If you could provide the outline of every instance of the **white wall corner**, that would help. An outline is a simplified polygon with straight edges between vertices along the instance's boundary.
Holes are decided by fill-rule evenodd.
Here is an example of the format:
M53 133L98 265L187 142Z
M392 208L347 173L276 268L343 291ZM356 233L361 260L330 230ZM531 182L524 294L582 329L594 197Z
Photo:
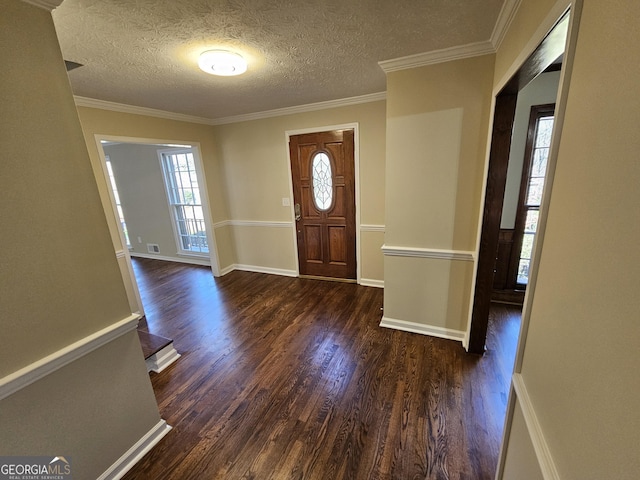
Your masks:
M498 50L518 10L522 0L505 0L493 30L490 41L495 51Z

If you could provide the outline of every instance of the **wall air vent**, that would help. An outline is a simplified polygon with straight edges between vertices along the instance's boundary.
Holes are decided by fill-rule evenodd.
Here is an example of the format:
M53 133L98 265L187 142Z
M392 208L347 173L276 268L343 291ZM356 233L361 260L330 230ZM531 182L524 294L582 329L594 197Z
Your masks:
M148 243L147 246L148 253L160 253L159 245L157 244L152 244Z

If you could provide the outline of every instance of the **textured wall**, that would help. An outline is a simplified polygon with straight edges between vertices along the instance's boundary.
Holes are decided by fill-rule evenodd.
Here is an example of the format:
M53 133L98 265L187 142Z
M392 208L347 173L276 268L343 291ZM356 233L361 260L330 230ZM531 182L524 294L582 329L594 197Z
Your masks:
M71 92L49 12L16 0L5 0L0 5L0 56L5 61L0 76L0 141L3 145L2 174L0 178L0 220L3 226L3 245L0 251L0 323L3 345L0 355L0 383L6 385L6 376L34 362L45 362L46 357L129 317L130 312ZM71 458L74 478L96 478L102 473L160 421L155 400L136 333L131 331L0 400L0 455L64 455Z

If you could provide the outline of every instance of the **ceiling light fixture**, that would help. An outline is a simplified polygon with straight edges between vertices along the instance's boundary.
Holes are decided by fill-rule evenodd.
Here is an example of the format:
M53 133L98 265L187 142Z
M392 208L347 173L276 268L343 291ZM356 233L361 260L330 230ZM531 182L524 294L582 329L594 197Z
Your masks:
M198 65L204 72L215 75L224 76L231 76L243 74L247 69L247 63L245 59L238 54L229 51L221 50L209 50L202 53L199 58Z

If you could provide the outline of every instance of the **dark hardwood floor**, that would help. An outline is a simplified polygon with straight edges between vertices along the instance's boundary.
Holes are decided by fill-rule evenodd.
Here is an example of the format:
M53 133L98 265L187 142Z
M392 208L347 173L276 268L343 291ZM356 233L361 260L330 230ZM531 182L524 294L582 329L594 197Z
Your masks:
M123 478L128 479L460 479L477 480L494 478L520 318L519 309L506 305L493 305L485 356L466 355L460 343L380 327L383 290L348 284L235 271L215 280L208 268L146 259L133 259L150 332L171 338L182 357L160 374L150 374L161 415L174 429Z

